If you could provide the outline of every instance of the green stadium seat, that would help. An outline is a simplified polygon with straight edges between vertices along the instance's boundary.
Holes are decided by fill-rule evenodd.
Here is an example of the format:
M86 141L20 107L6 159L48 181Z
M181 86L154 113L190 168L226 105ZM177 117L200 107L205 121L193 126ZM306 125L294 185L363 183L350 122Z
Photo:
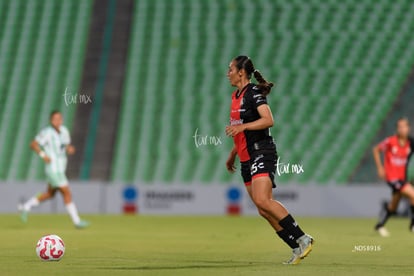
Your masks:
M411 28L414 24L414 6L410 0L390 1L376 1L292 0L235 1L135 0L126 74L111 180L128 182L141 181L148 183L241 182L239 174L230 175L225 171L224 164L232 143L223 133L228 120L231 89L225 76L229 59L239 54L248 54L267 78L278 84L268 99L274 113L276 125L272 131L277 142L279 154L285 162L302 163L306 173L300 175L290 174L277 177L277 183L344 183L352 174L395 100L414 63L414 57L410 54L414 44ZM51 106L63 109L67 124L71 126L75 106L66 108L62 102L62 94L67 85L76 92L79 84L92 1L30 1L18 0L14 1L0 1L0 59L5 66L0 67L0 90L0 115L0 179L39 179L43 176L41 161L25 148L33 136L45 122ZM195 146L193 136L197 128L200 135L220 136L223 145ZM12 125L18 126L12 131L6 131Z
M0 140L2 144L0 151L0 180L34 180L43 178L43 167L39 158L30 152L29 145L30 141L41 128L47 124L48 115L52 108L60 108L64 114L66 124L70 127L73 119L75 104L67 107L62 96L67 85L73 91L77 91L80 81L86 37L92 1L88 0L62 1L47 0L43 1L29 1L18 0L14 1L0 1L1 22L0 27L0 59L7 64L0 72L4 79L1 83L0 110Z

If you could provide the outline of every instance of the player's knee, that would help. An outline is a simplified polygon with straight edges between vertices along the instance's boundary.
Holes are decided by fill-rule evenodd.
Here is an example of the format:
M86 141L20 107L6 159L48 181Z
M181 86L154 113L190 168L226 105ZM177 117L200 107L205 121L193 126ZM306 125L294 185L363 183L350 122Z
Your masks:
M269 208L269 199L262 196L255 196L254 195L253 200L256 206L259 210L259 214L261 209L263 212L267 212Z
M60 189L60 191L61 191L63 195L70 195L71 193L70 189L66 186Z
M266 210L258 207L257 209L260 216L264 217L265 218L269 217L268 216L268 214Z
M72 195L70 191L69 191L63 196L69 201L71 201L72 197Z

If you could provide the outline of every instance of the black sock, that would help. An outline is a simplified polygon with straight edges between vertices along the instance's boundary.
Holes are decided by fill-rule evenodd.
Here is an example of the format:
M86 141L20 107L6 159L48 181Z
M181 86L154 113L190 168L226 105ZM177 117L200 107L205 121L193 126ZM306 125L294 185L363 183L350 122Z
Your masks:
M410 206L411 212L411 219L410 230L414 225L414 205L412 205Z
M284 229L281 230L276 232L281 239L290 247L293 249L298 247L299 246L296 241L296 239L292 236L294 235L289 235L289 233Z
M279 225L285 229L289 235L291 235L294 237L295 241L299 238L304 235L304 233L296 222L290 214L289 213L286 217L279 221Z
M388 210L387 204L384 204L382 209L381 210L379 215L379 219L377 225L376 224L375 229L377 229L384 226L387 221L392 214L393 213Z

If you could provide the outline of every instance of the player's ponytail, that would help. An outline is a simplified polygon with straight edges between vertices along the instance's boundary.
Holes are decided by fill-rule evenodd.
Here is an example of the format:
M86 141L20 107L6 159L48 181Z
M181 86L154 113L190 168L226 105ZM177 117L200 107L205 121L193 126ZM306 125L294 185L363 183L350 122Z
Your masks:
M238 56L233 60L236 61L236 66L239 70L244 69L247 75L247 79L251 79L252 73L259 84L257 85L261 90L263 95L266 96L270 93L271 89L274 85L274 84L265 80L261 73L257 70L255 68L251 59L247 56Z
M255 78L258 82L258 85L261 90L263 95L266 96L271 92L271 88L275 85L271 82L267 82L269 81L265 80L261 73L257 70L254 70L253 74Z

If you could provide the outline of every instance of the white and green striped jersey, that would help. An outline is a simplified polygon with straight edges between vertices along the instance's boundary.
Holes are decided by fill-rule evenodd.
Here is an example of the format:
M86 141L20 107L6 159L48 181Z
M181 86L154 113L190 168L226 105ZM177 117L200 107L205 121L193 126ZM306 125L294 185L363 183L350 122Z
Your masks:
M70 144L70 134L68 130L65 126L60 126L60 132L56 131L52 126L47 126L39 132L35 139L40 146L46 154L46 155L50 157L51 161L49 164L46 164L46 172L49 173L65 172L67 163L66 146Z

